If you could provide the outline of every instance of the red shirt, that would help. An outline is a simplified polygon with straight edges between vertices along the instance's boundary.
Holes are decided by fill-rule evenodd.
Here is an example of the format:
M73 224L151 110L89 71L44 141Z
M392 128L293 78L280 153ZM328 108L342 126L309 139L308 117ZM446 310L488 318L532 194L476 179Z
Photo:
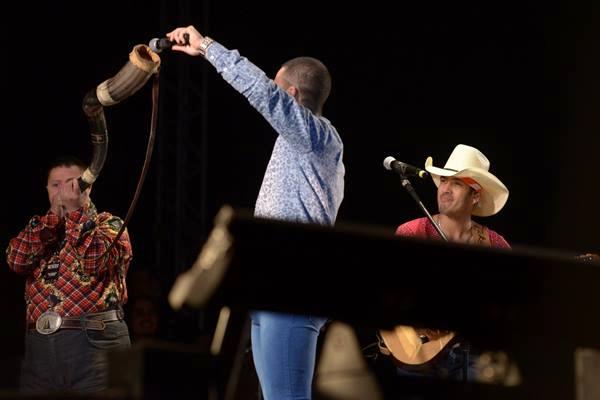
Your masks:
M433 225L428 218L425 217L417 219L405 223L399 226L396 230L396 235L403 236L412 236L424 238L437 239L441 240L441 238ZM505 248L509 249L511 248L507 241L498 233L484 226L482 226L484 230L489 238L491 247Z
M8 265L15 272L26 277L25 296L28 322L34 322L44 312L52 308L62 316L77 316L87 313L101 312L127 302L127 292L125 279L132 256L132 249L126 229L107 255L99 259L116 236L123 223L121 219L105 212L98 214L93 204L87 210L81 209L68 213L62 221L50 211L46 215L33 217L28 224L16 237L11 240L6 251ZM53 278L48 277L47 266L56 260L59 264L57 275Z

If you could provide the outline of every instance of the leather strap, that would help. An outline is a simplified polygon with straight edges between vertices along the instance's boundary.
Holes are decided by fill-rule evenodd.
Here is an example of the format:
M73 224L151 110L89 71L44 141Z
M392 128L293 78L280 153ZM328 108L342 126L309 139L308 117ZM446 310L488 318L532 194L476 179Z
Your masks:
M89 314L79 317L62 317L62 323L59 329L85 329L101 331L105 329L105 322L119 321L124 319L124 315L122 310L112 310L104 312ZM36 326L35 322L29 322L27 326L29 330L36 330Z

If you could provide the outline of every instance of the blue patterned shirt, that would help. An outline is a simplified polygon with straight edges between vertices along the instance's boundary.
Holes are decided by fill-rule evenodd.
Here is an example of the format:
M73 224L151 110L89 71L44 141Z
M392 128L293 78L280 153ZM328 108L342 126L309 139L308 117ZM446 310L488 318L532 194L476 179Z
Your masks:
M327 119L321 116L317 116L276 85L264 72L235 50L229 50L216 42L208 47L207 58L227 82L248 99L251 105L260 112L278 134L257 200L254 212L256 216L289 221L333 225L343 198L344 186L343 144L337 131Z

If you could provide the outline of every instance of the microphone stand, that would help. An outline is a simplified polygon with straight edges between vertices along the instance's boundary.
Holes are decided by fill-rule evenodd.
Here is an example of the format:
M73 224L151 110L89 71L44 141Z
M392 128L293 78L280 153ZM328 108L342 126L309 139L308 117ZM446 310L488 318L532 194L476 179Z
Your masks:
M413 198L435 228L438 233L443 240L447 242L449 241L439 225L432 217L420 199L413 187L411 183L408 179L405 174L400 174L402 186L406 189ZM463 382L467 382L467 378L468 362L469 345L467 343L467 348L463 350L467 361L464 362L463 369Z
M405 174L400 174L402 187L403 186L413 198L432 224L440 236L448 243L448 239L437 222L433 219L431 215L425 206L422 202L408 179Z

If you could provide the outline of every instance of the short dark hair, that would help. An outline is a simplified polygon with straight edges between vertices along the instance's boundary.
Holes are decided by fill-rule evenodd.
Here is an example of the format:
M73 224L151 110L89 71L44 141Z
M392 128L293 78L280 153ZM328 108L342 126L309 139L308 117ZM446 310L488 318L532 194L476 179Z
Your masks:
M298 57L285 62L281 68L285 68L284 75L289 82L298 87L300 94L300 103L315 113L321 114L323 106L329 95L331 90L331 77L327 68L322 62L315 58L311 57Z
M46 171L46 181L49 177L50 171L55 168L60 167L68 167L75 166L79 167L83 172L88 166L87 164L77 157L72 155L63 155L56 158L49 162Z

